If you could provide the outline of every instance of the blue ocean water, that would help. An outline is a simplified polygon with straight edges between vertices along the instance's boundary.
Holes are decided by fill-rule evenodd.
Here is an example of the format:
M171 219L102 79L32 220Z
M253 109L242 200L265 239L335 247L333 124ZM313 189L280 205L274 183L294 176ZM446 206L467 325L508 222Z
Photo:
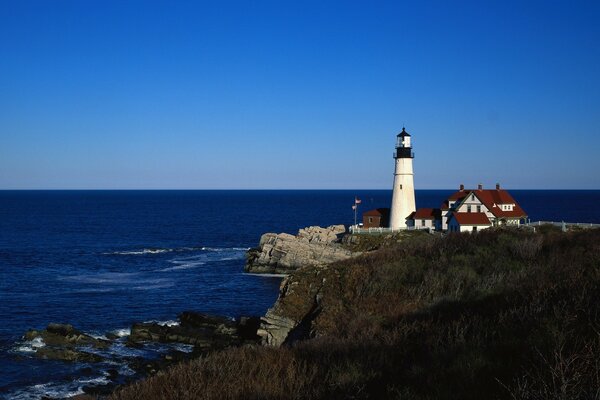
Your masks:
M84 364L37 360L32 354L35 343L24 343L20 338L29 328L42 329L50 322L70 323L88 333L100 335L110 332L124 332L133 322L174 320L184 309L236 317L242 315L262 315L276 299L280 278L243 274L245 250L257 245L261 234L267 232L295 232L300 228L311 225L352 224L355 217L351 208L355 195L362 199L361 211L390 205L391 190L321 191L0 191L0 398L39 398L44 395L59 396L77 392L83 385L106 380L103 370L112 366L96 366L91 370ZM516 190L511 192L533 220L545 220L600 223L600 191L530 191ZM416 193L418 207L436 207L454 190L421 190Z

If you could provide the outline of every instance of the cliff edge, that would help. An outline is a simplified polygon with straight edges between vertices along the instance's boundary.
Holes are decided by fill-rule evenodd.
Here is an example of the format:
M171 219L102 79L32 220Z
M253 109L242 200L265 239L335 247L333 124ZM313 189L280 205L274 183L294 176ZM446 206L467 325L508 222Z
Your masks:
M258 247L247 251L245 271L252 273L266 273L287 274L305 266L320 267L338 261L344 260L359 254L342 246L341 241L346 229L344 225L333 225L325 228L316 226L300 229L296 236L285 233L267 233L262 235Z

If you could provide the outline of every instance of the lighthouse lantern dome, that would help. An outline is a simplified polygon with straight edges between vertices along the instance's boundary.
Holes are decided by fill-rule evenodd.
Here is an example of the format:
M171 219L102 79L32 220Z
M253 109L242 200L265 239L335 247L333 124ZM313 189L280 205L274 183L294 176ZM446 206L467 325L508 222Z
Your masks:
M396 148L410 148L411 146L411 135L407 132L406 131L404 127L403 127L401 132L397 135L397 141Z

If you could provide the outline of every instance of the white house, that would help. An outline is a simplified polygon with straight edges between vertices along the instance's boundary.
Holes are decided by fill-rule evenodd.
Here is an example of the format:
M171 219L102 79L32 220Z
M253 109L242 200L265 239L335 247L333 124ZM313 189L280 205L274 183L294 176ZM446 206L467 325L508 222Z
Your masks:
M407 218L407 227L411 229L441 230L441 214L440 209L428 208L419 208L414 212L410 214Z
M458 213L458 212L451 215L448 221L448 232L476 232L480 230L489 228L493 225L486 214L482 212L466 213Z
M528 217L525 212L513 198L508 191L501 189L498 183L495 189L485 190L481 184L476 189L464 189L464 185L460 185L459 191L454 193L442 204L441 208L442 222L441 220L442 229L446 230L452 215L468 213L483 213L487 217L489 226L510 225L519 225ZM472 224L467 226L472 229Z
M519 225L527 218L527 214L507 191L502 189L498 183L495 189L485 190L479 184L477 189L465 189L463 185L446 200L442 204L440 209L433 209L421 208L410 214L407 218L407 225L416 229L432 228L454 232L475 231L493 226L506 225Z

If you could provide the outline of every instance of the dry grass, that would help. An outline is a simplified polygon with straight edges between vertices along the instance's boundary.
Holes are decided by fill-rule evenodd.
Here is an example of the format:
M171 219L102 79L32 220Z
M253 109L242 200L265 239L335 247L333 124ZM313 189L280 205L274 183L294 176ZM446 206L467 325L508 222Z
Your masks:
M248 347L224 350L173 368L169 371L114 393L113 399L378 399L600 399L600 257L600 230L563 233L550 230L537 234L514 230L497 230L471 235L455 234L443 239L427 236L408 239L398 245L332 266L318 274L308 269L298 274L299 286L319 283L320 309L310 328L310 338L285 348Z

